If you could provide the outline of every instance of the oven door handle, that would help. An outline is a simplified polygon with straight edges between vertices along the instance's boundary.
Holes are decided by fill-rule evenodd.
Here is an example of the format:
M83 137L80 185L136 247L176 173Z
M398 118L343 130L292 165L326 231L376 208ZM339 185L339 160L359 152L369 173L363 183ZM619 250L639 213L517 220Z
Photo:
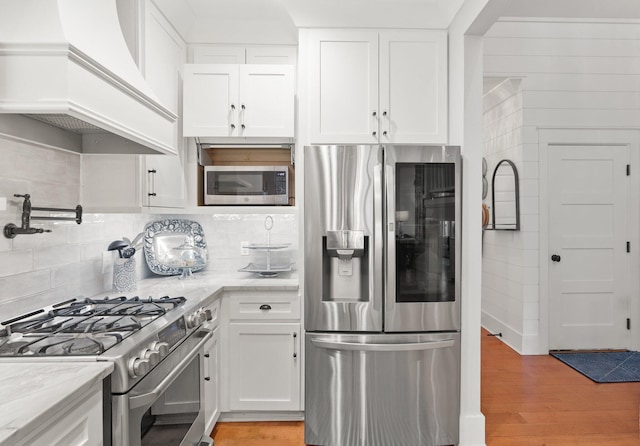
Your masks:
M135 396L129 397L129 405L130 409L135 409L152 403L160 397L173 382L190 362L202 349L204 345L212 336L212 331L204 329L202 331L206 333L200 341L194 347L189 354L187 354L173 370L150 392Z

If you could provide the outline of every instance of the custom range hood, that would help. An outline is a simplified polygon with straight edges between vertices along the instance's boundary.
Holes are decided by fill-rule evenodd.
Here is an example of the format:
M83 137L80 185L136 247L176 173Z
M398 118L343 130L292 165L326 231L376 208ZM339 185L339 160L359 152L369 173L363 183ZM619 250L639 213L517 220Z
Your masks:
M121 29L115 0L0 0L0 134L20 140L26 140L47 146L85 153L128 153L137 154L152 153L175 154L177 141L177 116L159 102L156 96L146 83L128 50Z

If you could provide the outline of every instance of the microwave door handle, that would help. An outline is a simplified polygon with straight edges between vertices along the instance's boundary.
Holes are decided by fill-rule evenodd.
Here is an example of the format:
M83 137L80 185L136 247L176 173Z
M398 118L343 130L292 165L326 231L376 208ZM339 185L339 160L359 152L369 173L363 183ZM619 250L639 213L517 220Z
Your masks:
M200 351L204 345L210 338L213 333L209 330L202 330L207 332L206 334L190 352L174 368L154 389L146 393L130 397L129 400L129 408L134 409L146 406L152 403L162 395L189 363Z

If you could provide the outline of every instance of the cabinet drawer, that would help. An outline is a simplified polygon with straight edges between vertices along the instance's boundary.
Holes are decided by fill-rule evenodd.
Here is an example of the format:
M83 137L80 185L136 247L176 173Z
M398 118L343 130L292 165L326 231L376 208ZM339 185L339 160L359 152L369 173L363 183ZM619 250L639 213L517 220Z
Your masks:
M233 320L267 320L296 319L300 319L300 298L296 295L276 295L265 294L263 295L234 295L230 296L230 318Z

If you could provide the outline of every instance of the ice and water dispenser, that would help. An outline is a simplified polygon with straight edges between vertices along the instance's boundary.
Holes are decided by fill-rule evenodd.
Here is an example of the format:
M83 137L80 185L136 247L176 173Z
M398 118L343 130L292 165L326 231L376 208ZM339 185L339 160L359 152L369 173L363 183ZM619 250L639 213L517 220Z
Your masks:
M323 269L322 273L323 281L323 301L368 301L369 258L368 238L363 230L330 230L323 237Z

